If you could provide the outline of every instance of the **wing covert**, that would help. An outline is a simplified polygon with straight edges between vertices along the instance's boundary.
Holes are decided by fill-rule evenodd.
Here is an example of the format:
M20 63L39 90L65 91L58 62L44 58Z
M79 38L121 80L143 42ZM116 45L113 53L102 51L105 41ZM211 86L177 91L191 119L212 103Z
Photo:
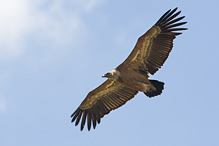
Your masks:
M92 123L94 128L96 127L96 123L100 124L100 119L105 115L109 113L112 110L116 109L121 106L123 105L129 100L135 96L138 92L136 90L126 87L115 81L107 79L109 80L106 81L101 85L89 93L87 96L75 112L71 115L73 123L76 119L75 125L77 126L81 119L81 130L83 130L86 120L87 118L87 122L88 130L90 130Z
M184 16L176 18L181 12L182 11L176 12L177 8L175 8L175 9L171 11L171 10L167 11L156 23L153 27L152 27L143 35L139 38L134 49L128 57L123 63L136 69L144 71L148 71L152 75L163 65L172 49L173 45L173 40L176 36L182 34L178 31L187 30L187 28L178 28L178 26L180 26L187 23L188 22L178 22L181 20L186 16Z

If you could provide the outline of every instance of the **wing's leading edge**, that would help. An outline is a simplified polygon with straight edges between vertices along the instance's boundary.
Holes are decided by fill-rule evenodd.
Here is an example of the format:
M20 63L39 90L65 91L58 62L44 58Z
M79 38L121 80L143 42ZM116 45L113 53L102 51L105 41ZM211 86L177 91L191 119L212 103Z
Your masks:
M109 80L106 81L101 85L89 93L87 96L75 112L71 115L73 123L76 119L75 125L77 126L82 118L81 125L81 130L83 130L86 120L87 118L87 123L88 129L89 131L91 127L91 123L93 123L93 128L95 128L97 123L99 124L102 117L107 114L112 110L116 109L121 106L123 105L129 100L135 96L138 92L138 91L123 86L119 83L115 81L107 79Z
M176 12L177 8L173 9L175 10L168 10L146 33L139 38L134 49L128 57L128 58L122 63L128 65L126 66L131 66L132 68L147 72L148 72L153 75L164 63L166 60L173 46L173 39L178 35L180 35L182 30L187 30L187 28L179 28L177 27L185 24L188 22L178 22L181 20L186 16L178 17L177 17L181 12L182 11Z

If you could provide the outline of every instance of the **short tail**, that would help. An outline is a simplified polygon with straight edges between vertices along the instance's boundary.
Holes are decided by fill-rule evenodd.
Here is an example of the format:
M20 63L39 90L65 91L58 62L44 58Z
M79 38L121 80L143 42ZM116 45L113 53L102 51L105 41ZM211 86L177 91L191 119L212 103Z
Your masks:
M149 97L153 97L161 94L163 89L164 89L164 83L156 80L149 80L151 83L156 89L157 90L151 90L143 93L145 94L145 95Z

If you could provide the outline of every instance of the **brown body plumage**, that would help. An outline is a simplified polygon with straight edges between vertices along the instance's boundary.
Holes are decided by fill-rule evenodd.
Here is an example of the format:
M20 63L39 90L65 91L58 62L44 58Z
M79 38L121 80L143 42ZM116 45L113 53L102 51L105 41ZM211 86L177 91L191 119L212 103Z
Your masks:
M138 93L138 91L145 92L143 93L149 97L157 96L161 94L163 89L164 83L156 80L149 80L149 73L153 75L163 64L167 58L173 46L173 40L176 36L182 34L177 31L185 30L188 28L178 28L176 27L187 23L185 22L178 22L185 17L184 16L176 18L181 12L176 12L177 8L173 10L169 10L158 20L156 24L149 29L146 33L139 38L136 45L131 53L125 61L113 70L109 72L101 77L108 77L108 80L98 87L90 92L75 112L71 115L73 123L76 119L75 125L79 124L81 118L82 118L81 125L81 130L83 130L86 120L87 119L88 130L90 130L92 123L94 128L96 127L96 123L100 123L100 119L107 114L112 110L116 109L124 104Z

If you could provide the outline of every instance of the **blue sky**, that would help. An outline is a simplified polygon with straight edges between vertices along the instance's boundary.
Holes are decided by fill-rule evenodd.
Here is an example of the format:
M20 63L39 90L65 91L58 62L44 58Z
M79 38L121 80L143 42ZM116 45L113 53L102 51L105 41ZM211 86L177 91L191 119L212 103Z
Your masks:
M0 146L43 146L78 145L82 146L91 145L117 146L122 145L131 146L135 145L166 146L194 146L219 145L218 137L219 133L219 98L218 77L219 71L218 66L219 62L218 35L218 16L219 12L217 0L204 1L192 0L181 1L177 0L156 1L150 1L137 0L133 1L85 0L40 0L36 1L20 0L9 0L5 1L0 0L0 64L1 68L0 75ZM70 122L70 116L89 92L106 80L100 77L104 73L111 70L122 62L129 54L133 48L138 38L154 24L165 11L177 7L182 11L181 16L186 16L188 30L174 40L174 47L163 67L151 78L166 82L162 95L149 99L144 94L140 93L133 99L117 110L113 111L102 119L101 124L97 125L96 129L89 132L86 129L82 132Z

